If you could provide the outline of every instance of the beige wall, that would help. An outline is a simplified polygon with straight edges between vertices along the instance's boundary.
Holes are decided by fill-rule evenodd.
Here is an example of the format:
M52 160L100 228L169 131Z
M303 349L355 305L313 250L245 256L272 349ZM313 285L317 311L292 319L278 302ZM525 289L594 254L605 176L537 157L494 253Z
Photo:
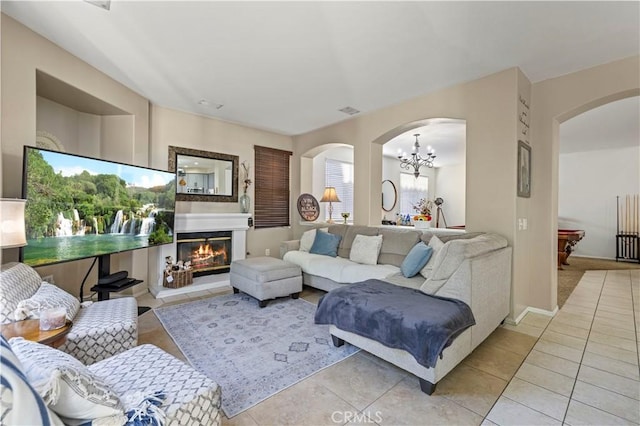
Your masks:
M640 57L636 56L533 84L532 90L532 180L532 196L529 209L529 269L536 272L529 286L530 292L528 299L529 305L548 310L554 309L557 304L557 275L556 270L557 254L558 176L559 148L559 124L585 111L613 101L640 94Z
M354 146L355 174L355 206L354 223L362 225L380 224L379 203L380 183L382 179L382 145L394 136L419 125L421 120L436 117L449 117L467 120L466 204L466 224L469 231L483 230L502 234L513 244L515 239L516 189L517 118L516 109L519 70L512 68L469 83L463 84L363 115L344 122L302 135L294 137L294 176L300 174L300 156L318 146L329 143L342 143ZM294 179L292 188L294 197L300 194L299 179ZM520 289L521 284L514 280L515 294L526 293L526 289ZM294 234L299 235L302 231L296 228Z
M168 145L173 145L239 155L241 161L246 160L254 166L253 145L259 145L292 150L292 138L217 120L156 107L151 112L148 101L5 15L1 15L2 105L2 124L1 138L3 197L19 197L21 192L22 150L24 145L35 145L36 130L44 130L62 138L67 152L98 157L109 160L167 169ZM131 114L127 116L95 116L79 112L36 95L36 70L40 70L95 97ZM78 294L80 282L91 263L91 259L38 268L42 276L52 274L57 284L74 294ZM278 254L279 242L292 237L289 227L263 230L250 230L247 239L248 252L255 256L264 254L270 248L272 257ZM156 249L130 252L112 256L112 270L128 269L132 275L145 280L152 279L156 272L151 270L149 258L155 256ZM177 212L239 212L238 203L178 203ZM18 253L16 249L3 251L3 262L17 260ZM95 270L87 281L88 287L97 280ZM248 193L254 200L253 185ZM153 135L150 143L150 121ZM137 286L134 291L139 292L143 287Z
M223 121L195 115L152 105L150 165L155 168L168 169L168 145L236 155L241 162L246 160L251 166L251 180L255 178L254 145L263 146L286 150L293 150L293 143L291 137L251 128ZM291 228L250 229L247 235L247 250L251 256L264 256L266 248L270 250L271 256L278 256L280 242L291 239ZM177 206L177 213L232 212L240 212L239 203L181 202ZM253 211L255 198L254 193L255 186L253 184L249 189L248 193L252 200L251 212ZM295 205L292 205L291 219L294 220ZM242 175L238 178L240 187Z
M436 117L464 118L467 122L466 229L495 232L504 235L514 247L514 267L511 319L517 317L527 305L551 311L556 307L556 247L558 172L558 124L578 114L611 101L640 94L640 67L638 56L570 74L531 85L523 73L514 68L356 117L347 121L292 138L234 124L157 107L149 108L148 101L4 15L1 19L2 105L1 115L2 196L19 197L21 182L22 145L34 143L36 128L36 101L35 70L39 69L133 115L134 121L120 130L133 136L133 144L100 145L102 158L161 168L167 167L168 144L233 154L253 164L253 144L292 150L292 224L296 235L302 233L294 203L301 191L301 155L329 142L354 146L355 178L355 211L353 217L355 224L379 224L379 194L382 177L382 144L396 135L419 125L420 120ZM532 192L530 200L516 197L517 141L520 137L518 96L530 97L530 141L532 148ZM291 238L292 232L289 228L250 230L247 249L253 255L262 255L267 247L275 256L280 241ZM89 266L87 260L39 269L44 276L53 273L59 285L75 292L81 277ZM178 212L239 211L236 203L180 203ZM116 265L146 265L154 250L142 250L116 256ZM528 218L528 231L517 231L517 218ZM3 263L17 257L15 249L3 252ZM103 129L101 137L117 142L117 135ZM148 134L151 115L151 140Z
M134 136L129 138L128 147L123 151L120 146L101 146L99 152L93 147L86 150L81 141L76 141L74 149L67 149L68 152L95 155L99 153L104 159L121 161L146 166L148 159L148 132L149 112L148 101L10 18L2 13L0 27L0 58L2 66L1 100L2 178L2 197L21 197L22 146L35 144L37 107L36 82L36 70L40 70L87 93L127 112L133 116L133 122L126 131ZM91 263L91 259L38 268L42 276L53 274L57 285L77 295L80 283ZM139 251L113 256L112 269L123 268L134 265L133 272L146 281L146 251ZM4 251L2 262L17 260L18 252L14 249ZM88 279L88 284L96 282L96 271Z
M517 197L517 170L516 177L511 184L516 190L515 204L516 215L512 223L514 231L515 242L513 248L513 279L518 285L513 287L512 302L512 315L509 320L516 320L530 304L530 295L532 283L531 271L530 256L531 251L530 242L530 214L531 198ZM520 120L530 123L531 119L531 84L524 74L518 69L517 78L517 95L513 107L516 112L516 128L517 135L516 139L531 144L531 125L527 128ZM518 219L527 219L528 230L518 229L517 223ZM537 161L537 150L532 147L532 161ZM516 159L512 164L517 168L517 150ZM524 106L521 100L527 104L529 109Z

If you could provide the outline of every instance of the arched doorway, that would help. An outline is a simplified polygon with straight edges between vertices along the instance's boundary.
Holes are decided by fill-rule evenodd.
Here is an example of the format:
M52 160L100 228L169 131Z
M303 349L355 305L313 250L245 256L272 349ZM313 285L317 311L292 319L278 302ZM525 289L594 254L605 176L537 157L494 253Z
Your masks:
M442 199L440 216L434 219L432 226L436 226L436 220L439 227L456 226L465 226L466 194L466 121L452 118L430 118L406 124L390 131L372 142L383 144L382 171L383 181L391 181L397 189L398 199L393 211L381 210L380 214L383 221L396 221L398 217L415 214L413 207L417 198L426 198L430 200ZM409 156L414 148L417 134L421 153L424 157L428 151L436 155L432 168L425 166L420 167L418 178L413 175L414 169L404 169L400 167L399 155Z
M616 204L616 196L637 195L640 190L640 97L636 96L607 103L591 109L561 123L559 127L558 228L583 230L586 236L575 245L568 265L563 265L558 272L558 307L562 306L584 271L590 269L617 269L626 265L605 262L601 260L616 260L616 235L618 230Z
M335 187L340 203L332 204L333 210L332 220L337 221L342 220L341 216L342 212L349 213L348 221L352 221L354 180L353 168L354 158L354 149L352 145L337 143L328 143L314 148L302 154L300 168L300 183L301 193L307 193L312 195L319 201L321 200L325 187L330 186ZM320 215L316 221L325 222L328 218L328 204L321 202Z

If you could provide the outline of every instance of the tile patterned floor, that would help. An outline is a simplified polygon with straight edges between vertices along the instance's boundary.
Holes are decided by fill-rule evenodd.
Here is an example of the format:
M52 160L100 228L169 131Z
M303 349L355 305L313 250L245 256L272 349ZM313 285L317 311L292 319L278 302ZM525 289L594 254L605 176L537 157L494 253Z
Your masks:
M546 424L593 425L640 424L640 375L638 355L640 344L640 270L617 271L590 271L586 273L566 303L554 318L529 312L518 326L503 325L439 383L435 393L429 396L420 391L418 380L410 374L368 353L361 352L294 385L231 419L224 419L224 425L335 425L339 424L400 425L447 424L458 425L542 425ZM139 343L152 343L184 360L183 356L152 312L147 312L139 320ZM222 292L206 292L158 300L147 294L138 298L139 305L155 307L209 297ZM300 296L315 304L322 293L306 288Z

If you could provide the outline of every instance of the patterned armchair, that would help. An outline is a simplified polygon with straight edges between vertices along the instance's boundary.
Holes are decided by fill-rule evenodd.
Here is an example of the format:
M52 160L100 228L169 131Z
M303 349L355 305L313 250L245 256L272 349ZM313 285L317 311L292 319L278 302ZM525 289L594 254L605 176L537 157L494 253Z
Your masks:
M137 345L137 303L134 297L127 297L93 303L89 306L78 309L69 309L68 312L74 312L72 329L66 337L66 342L58 348L70 354L83 363L88 365L125 351ZM12 263L2 266L0 273L0 323L14 322L14 313L21 302L33 297L44 286L41 278L37 272L29 266L22 263ZM72 296L58 288L57 291L63 294L63 299L74 301Z
M100 377L119 395L130 393L148 394L161 389L166 395L162 408L166 416L165 426L182 425L220 425L222 420L221 401L221 389L219 385L190 366L152 345L145 344L87 367L91 372ZM133 408L125 406L125 411Z
M62 420L67 424L121 425L128 424L162 424L166 426L193 425L219 426L222 420L221 401L221 389L219 385L190 366L153 345L142 345L86 367L70 356L55 349L19 338L12 339L8 342L0 336L0 405L3 410L1 424L41 424L62 425ZM144 402L157 396L155 407Z

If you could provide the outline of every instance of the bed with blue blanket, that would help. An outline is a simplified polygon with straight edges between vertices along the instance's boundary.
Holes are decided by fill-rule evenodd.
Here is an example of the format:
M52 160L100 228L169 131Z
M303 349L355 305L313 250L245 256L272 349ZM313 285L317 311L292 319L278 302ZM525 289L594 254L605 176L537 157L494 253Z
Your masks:
M316 324L330 324L335 345L341 345L346 340L361 348L357 341L364 339L371 340L391 350L402 351L410 354L418 365L425 369L435 369L445 350L466 330L476 323L470 307L462 300L427 295L416 289L401 287L384 281L372 279L333 290L323 296L319 302L315 317ZM432 393L436 385L421 378L421 388L427 393ZM348 339L341 339L336 331L344 332ZM360 339L351 337L357 335Z

